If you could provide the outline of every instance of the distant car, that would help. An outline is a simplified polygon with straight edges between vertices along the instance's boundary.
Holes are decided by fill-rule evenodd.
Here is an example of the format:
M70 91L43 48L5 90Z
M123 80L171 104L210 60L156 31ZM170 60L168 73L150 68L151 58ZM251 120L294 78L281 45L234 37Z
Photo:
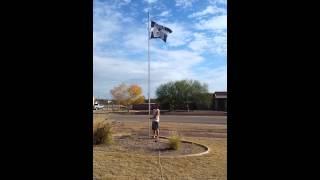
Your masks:
M104 107L104 105L96 104L94 104L94 110L97 110L105 108Z

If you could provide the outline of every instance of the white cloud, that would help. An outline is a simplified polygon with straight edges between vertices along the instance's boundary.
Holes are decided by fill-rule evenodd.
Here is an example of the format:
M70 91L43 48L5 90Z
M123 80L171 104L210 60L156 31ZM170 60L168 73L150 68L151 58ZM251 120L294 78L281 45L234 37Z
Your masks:
M194 17L199 17L211 14L212 15L221 13L226 14L226 9L222 8L218 8L217 6L207 6L206 9L203 10L192 14L188 16L189 18Z
M150 3L154 3L158 1L159 0L144 0L145 2Z
M122 82L129 84L137 84L141 86L146 97L147 97L147 59L136 59L132 58L128 59L123 58L94 56L94 91L96 96L112 97L109 93L111 89ZM161 84L169 82L167 81L184 79L197 76L192 71L192 67L193 67L204 60L200 55L194 52L185 50L164 50L153 47L151 50L151 85L150 83L151 88L150 92L152 97L155 97L155 89Z
M155 89L161 84L166 83L170 81L180 80L197 76L192 72L192 68L199 63L203 61L203 58L196 53L189 51L184 50L176 51L154 50L151 52L155 52L151 56L151 78L153 81L152 86L153 88L151 92L155 93Z
M126 84L135 83L139 84L143 83L144 79L146 79L142 77L147 77L146 71L147 65L146 67L146 63L137 63L137 61L128 60L119 58L93 56L93 74L94 92L96 96L111 97L110 90L117 85L123 82L128 83Z
M194 51L201 53L202 52L209 47L209 41L207 37L206 37L204 33L194 33L194 40L188 45L190 49L191 48Z
M219 16L215 16L211 18L206 20L202 20L194 26L198 29L203 30L221 30L227 29L227 15L223 15Z
M117 21L113 21L110 17L110 21L102 22L97 23L93 32L93 38L94 46L95 48L98 44L107 43L113 40L114 36L111 35L115 32L118 32L121 28L121 27Z
M164 11L158 16L166 16L170 15L170 11Z
M166 9L165 3L163 1L153 0L145 0L143 1L147 3L146 4L143 10L144 12L148 12L149 10L150 14L151 17L156 14L152 14L155 12L164 11L168 9L167 7ZM158 12L156 15L159 16Z
M179 65L182 66L200 62L203 60L203 57L198 54L198 53L186 50L165 50L157 48L151 48L152 52L155 53L153 59L157 61L165 61L174 62L178 63L175 65ZM177 66L174 66L174 68L177 68Z
M209 3L215 5L217 4L222 5L226 5L227 4L227 0L209 0Z
M227 54L227 36L226 32L221 34L220 34L216 36L214 36L212 40L213 40L211 51L211 52L222 55L226 56Z
M205 52L219 55L224 56L226 56L227 50L227 36L226 32L220 32L222 33L217 33L214 35L210 36L204 33L194 33L194 39L189 43L188 47L194 51L197 52L201 53Z
M192 6L192 4L197 0L176 0L176 6L185 8L188 7Z
M194 71L194 67L198 65L204 61L204 59L199 53L186 50L165 50L154 47L152 47L150 60L151 64L151 81L150 88L151 97L154 98L156 89L160 85L167 82L185 79L191 79L198 80L203 83L208 83L210 92L214 92L216 90L226 90L226 67L213 68L209 67L202 67ZM116 86L123 82L127 84L137 84L142 87L144 96L147 97L147 76L148 78L147 70L148 64L147 59L121 58L104 56L104 57L94 56L94 92L96 96L102 97L111 98L110 90Z
M146 51L147 46L148 34L147 29L140 28L136 28L136 30L130 33L130 32L126 35L124 37L124 44L127 49L130 49L130 51L136 51L140 52L142 51Z
M117 1L118 3L119 8L120 7L126 5L127 5L132 1L130 0L120 0L122 1Z
M145 8L143 10L145 13L151 10L150 9L149 7Z
M200 81L200 82L204 82L208 84L208 86L209 92L222 91L226 91L227 89L227 66L225 65L223 65L216 68L204 67L198 69L198 71L202 72L203 73L198 73L196 78L194 78Z
M121 19L123 19L121 14L113 10L113 8L107 4L96 2L94 10L93 32L93 44L94 50L100 44L105 44L112 41L112 40L116 37L112 35L121 31Z
M109 92L113 87L123 82L130 84L135 83L139 85L143 88L144 94L147 98L147 29L142 27L134 27L130 26L130 29L135 29L135 31L127 31L123 37L122 45L125 52L114 52L109 49L106 51L112 51L107 53L94 56L94 92L96 96L101 96L110 98L111 96ZM188 78L189 76L196 77L196 76L192 71L192 67L204 60L198 53L187 50L165 50L157 47L157 43L160 43L161 40L157 39L150 40L151 77L151 97L155 97L155 90L159 85L172 80L179 80ZM174 29L178 36L173 36L169 35L168 40L171 46L181 44L185 44L185 38L192 35L191 31L184 30L182 25L174 23L165 23L164 25ZM132 56L133 53L143 53L139 56ZM125 54L130 55L128 58Z
M118 48L116 47L122 46L121 43L118 43L121 38L122 40L124 33L132 31L128 28L123 28L134 24L134 18L129 16L124 15L117 10L115 5L113 6L105 2L96 2L94 9L93 28L93 45L94 53L99 54L104 53L106 46L112 47L109 51L111 50L110 54L114 54L112 50ZM122 25L126 23L127 26ZM125 1L128 2L130 1Z
M165 23L165 26L170 28L173 32L169 34L168 33L167 41L168 45L174 47L181 46L186 44L190 41L192 36L192 33L189 29L188 31L188 27L184 25L176 23Z

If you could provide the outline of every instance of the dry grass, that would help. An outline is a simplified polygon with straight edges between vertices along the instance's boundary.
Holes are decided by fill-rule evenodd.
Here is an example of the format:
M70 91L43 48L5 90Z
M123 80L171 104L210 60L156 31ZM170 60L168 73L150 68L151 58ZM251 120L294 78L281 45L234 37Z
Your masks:
M178 123L162 123L161 126L160 134L161 136L165 129L172 131L178 131L182 134L189 134L183 136L183 139L192 141L204 144L210 147L211 151L209 154L197 157L171 158L161 158L161 163L163 170L164 179L169 180L173 179L178 180L182 179L187 180L210 179L223 180L227 180L227 150L226 127L221 125L195 124L188 123L184 124ZM153 156L147 156L113 152L113 153L98 151L94 151L93 161L94 177L104 180L111 179L122 180L120 179L154 180L161 179L160 174L160 168L158 162L158 158ZM114 128L115 133L144 133L148 134L148 122L135 122L129 121ZM202 133L202 134L211 133L225 134L221 138L196 136ZM101 117L95 119L102 119L104 118Z
M169 138L168 137L169 144L169 148L174 150L178 150L180 146L181 142L181 135L179 135L177 131L173 131L172 133L171 131Z
M109 122L105 120L95 120L93 126L93 144L96 145L101 144L105 144L109 145L112 144L112 131L110 122Z

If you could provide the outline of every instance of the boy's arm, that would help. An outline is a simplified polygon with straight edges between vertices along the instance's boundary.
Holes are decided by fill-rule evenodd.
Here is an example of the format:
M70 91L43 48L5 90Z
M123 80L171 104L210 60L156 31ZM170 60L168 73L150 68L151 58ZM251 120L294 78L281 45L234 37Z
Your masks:
M155 111L156 113L153 113L152 117L149 119L153 119L151 118L155 119L157 115L157 114L159 112Z
M148 119L154 119L156 117L154 113L153 113L151 117Z

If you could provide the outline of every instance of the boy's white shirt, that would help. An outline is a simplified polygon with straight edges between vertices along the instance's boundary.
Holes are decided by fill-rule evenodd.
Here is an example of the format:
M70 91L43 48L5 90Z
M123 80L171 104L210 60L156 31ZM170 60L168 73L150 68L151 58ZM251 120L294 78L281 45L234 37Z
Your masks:
M154 109L153 111L153 115L155 115L156 111L158 111L158 115L156 116L157 117L152 120L159 122L160 118L160 110L158 109Z

